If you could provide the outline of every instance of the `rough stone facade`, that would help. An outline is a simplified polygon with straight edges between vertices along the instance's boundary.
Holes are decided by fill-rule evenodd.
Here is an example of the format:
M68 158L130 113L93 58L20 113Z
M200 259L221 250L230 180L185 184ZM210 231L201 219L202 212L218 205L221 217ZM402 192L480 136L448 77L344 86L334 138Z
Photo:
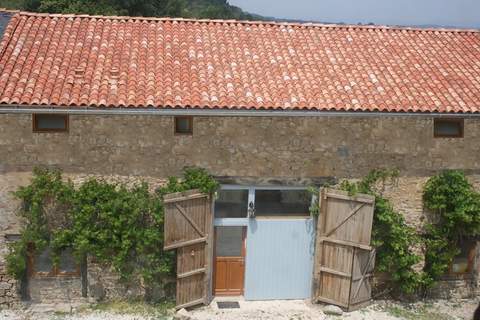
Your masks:
M82 297L82 289L80 277L33 277L28 280L29 295L30 297L29 302L36 303L54 304L61 303L71 303L73 304L85 301Z
M433 137L433 118L416 116L352 117L194 117L193 136L174 135L173 117L112 115L108 116L70 115L69 133L32 133L32 115L0 114L0 162L2 171L26 171L37 165L56 165L69 172L160 177L179 173L184 166L194 165L204 167L217 176L290 177L361 177L373 168L398 167L404 175L422 176L444 168L480 170L480 161L477 156L480 149L480 121L476 118L465 119L465 137L461 139L441 139Z
M20 300L18 294L17 285L17 281L6 274L3 265L0 270L0 306L5 306L10 307L17 304Z
M336 179L361 177L374 168L399 168L401 176L396 185L388 186L385 192L397 209L405 215L408 223L420 230L425 217L421 196L424 182L432 174L443 169L464 169L476 185L480 188L480 118L465 118L464 138L456 139L433 138L433 117L423 116L341 117L194 117L193 136L174 135L174 117L160 116L114 116L70 115L69 133L32 133L31 114L0 114L0 226L0 304L11 304L18 300L18 284L3 273L4 256L7 251L5 235L19 233L21 224L15 214L18 204L9 193L28 183L33 167L39 165L55 166L64 170L69 178L78 183L91 175L124 181L146 180L154 187L161 185L165 177L179 174L185 166L202 166L221 179L254 183L284 183L302 185ZM107 276L91 266L89 273L90 292L97 291L112 297L128 293L137 294L134 288L116 288L115 275ZM48 290L35 291L35 283L31 284L34 298L41 301L43 295L78 295L79 283L69 279L70 286L61 286L70 293L58 293L59 282L53 282ZM450 288L465 288L468 281L452 281ZM470 289L459 295L468 295L479 290ZM476 281L469 288L478 287ZM44 281L41 286L48 286Z

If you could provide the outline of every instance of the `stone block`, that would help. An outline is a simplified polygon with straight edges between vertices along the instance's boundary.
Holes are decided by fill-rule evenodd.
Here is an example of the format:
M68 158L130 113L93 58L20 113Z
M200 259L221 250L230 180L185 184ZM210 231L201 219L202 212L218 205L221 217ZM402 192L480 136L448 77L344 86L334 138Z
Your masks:
M192 317L192 316L186 309L182 308L183 309L178 310L173 317L176 320L193 320Z
M3 281L4 282L0 282L0 290L2 290L11 289L13 286L13 284L9 282Z
M326 305L322 310L326 315L330 315L339 316L343 315L343 311L340 307L333 305Z

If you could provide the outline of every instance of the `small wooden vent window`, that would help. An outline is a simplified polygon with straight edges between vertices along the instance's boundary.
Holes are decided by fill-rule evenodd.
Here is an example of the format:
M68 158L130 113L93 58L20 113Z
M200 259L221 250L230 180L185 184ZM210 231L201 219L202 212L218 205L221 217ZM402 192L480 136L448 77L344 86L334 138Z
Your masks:
M439 138L462 138L464 134L464 119L434 119L434 137Z
M193 117L187 116L176 116L174 120L175 134L180 135L192 135L193 133Z
M71 276L80 276L80 265L76 262L71 249L66 249L61 252L58 265L54 265L52 258L52 253L50 247L40 252L36 252L32 247L29 254L29 273L31 276L42 277Z
M69 127L69 119L68 115L60 114L33 114L33 132L67 132Z

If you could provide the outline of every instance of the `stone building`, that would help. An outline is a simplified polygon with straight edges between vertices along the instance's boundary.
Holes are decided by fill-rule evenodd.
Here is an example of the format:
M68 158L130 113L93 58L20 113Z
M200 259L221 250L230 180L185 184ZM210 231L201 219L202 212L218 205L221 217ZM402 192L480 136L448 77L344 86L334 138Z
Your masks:
M300 198L306 187L344 179L360 178L375 168L399 168L401 175L397 184L387 188L386 194L411 225L421 230L425 215L421 197L424 183L433 174L445 169L461 169L466 171L474 185L480 187L480 32L472 30L398 28L390 27L277 23L35 14L22 12L1 12L0 17L0 217L0 306L19 302L21 285L4 273L4 260L8 242L18 238L22 223L15 214L19 204L10 193L20 186L28 184L33 166L60 167L73 181L78 182L91 175L124 181L144 179L156 185L161 185L166 177L179 174L186 165L206 168L222 182L217 211L219 234L227 239L245 241L241 231L248 205L255 203L257 215L280 219L277 207L300 220L311 221ZM66 256L63 270L52 271L47 253L42 253L34 264L35 269L25 289L33 302L82 301L82 296L111 297L142 293L115 284L115 275L100 272L94 263L89 264L86 278L80 276L74 263ZM466 245L446 278L444 295L470 296L477 293L476 243ZM294 295L273 296L264 287L253 292L249 270L243 270L241 285L225 283L223 292L261 298L305 298L311 281L303 278L297 281L298 287L290 288ZM275 260L293 275L311 270L310 255L297 256L304 262L292 267L282 259ZM286 238L268 226L274 240L291 244L299 237ZM295 226L289 224L295 234L305 232ZM272 281L283 274L272 272ZM221 249L236 251L234 245Z

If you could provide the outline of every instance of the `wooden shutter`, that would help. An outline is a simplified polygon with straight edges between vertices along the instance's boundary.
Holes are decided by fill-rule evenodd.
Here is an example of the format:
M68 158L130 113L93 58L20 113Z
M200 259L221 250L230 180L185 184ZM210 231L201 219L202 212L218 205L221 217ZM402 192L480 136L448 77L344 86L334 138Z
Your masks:
M211 285L213 250L213 226L212 199L210 195L201 193L197 190L186 191L188 192L169 194L164 197L165 212L164 233L164 250L177 249L177 255L176 309L202 304L209 304L211 300Z

